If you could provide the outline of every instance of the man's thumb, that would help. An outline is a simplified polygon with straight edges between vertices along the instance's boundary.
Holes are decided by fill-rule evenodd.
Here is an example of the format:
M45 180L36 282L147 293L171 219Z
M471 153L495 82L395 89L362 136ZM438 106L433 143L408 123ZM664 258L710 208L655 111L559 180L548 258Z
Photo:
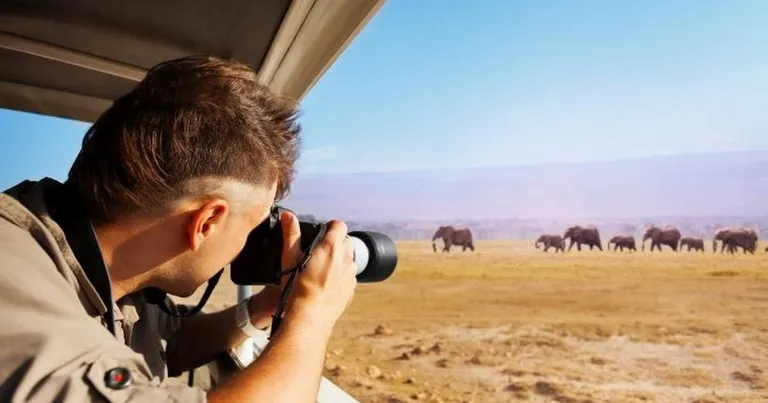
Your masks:
M296 216L289 212L284 212L280 218L284 244L282 258L283 271L291 268L298 263L301 254L300 241L300 228L298 220Z

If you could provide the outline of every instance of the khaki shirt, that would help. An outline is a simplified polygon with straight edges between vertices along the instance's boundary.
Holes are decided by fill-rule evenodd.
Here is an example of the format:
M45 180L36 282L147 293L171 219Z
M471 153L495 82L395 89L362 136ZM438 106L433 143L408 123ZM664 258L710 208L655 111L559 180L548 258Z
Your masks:
M140 294L129 295L114 304L116 338L108 331L100 315L107 309L69 247L62 231L48 215L43 196L43 188L60 185L48 177L38 182L24 181L0 196L0 402L77 402L96 401L119 402L206 402L204 390L181 385L165 384L166 372L165 351L174 348L180 324L179 319L165 314L154 305L148 304ZM126 388L114 388L115 383L105 381L110 369L124 367L130 372L131 382Z

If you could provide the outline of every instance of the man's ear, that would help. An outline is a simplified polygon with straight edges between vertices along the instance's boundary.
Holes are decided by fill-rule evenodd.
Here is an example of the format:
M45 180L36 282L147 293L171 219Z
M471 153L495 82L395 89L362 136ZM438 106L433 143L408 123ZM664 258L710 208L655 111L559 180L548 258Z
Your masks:
M200 247L202 243L217 231L221 229L224 224L229 211L229 207L227 201L223 199L217 198L208 201L193 211L187 230L189 238L189 244L192 251L197 251Z

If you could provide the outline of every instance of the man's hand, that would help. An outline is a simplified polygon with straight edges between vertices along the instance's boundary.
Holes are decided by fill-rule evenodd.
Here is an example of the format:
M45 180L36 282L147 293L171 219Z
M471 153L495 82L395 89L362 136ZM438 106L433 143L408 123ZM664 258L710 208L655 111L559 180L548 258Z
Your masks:
M315 247L305 269L297 277L289 299L286 315L309 315L313 321L326 322L332 327L351 301L356 284L356 267L353 261L354 251L347 235L347 227L342 221L329 221L325 236ZM285 246L282 257L283 270L293 267L302 257L300 246L300 228L298 220L293 214L287 212L280 216Z
M208 393L208 402L223 403L249 401L265 401L312 402L316 401L327 345L334 325L351 301L356 284L356 268L353 262L353 249L347 237L347 226L340 221L331 221L323 240L316 246L306 267L295 279L282 324L259 357L247 367ZM301 259L300 242L300 229L298 220L293 214L285 213L281 218L285 246L282 257L282 268L291 268Z

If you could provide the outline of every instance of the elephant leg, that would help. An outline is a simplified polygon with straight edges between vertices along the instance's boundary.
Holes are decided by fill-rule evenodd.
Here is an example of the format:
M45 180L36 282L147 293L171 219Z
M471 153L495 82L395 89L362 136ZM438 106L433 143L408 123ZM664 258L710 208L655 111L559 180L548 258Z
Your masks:
M579 251L583 250L581 248L581 242L577 242L577 250Z
M566 250L571 251L572 248L574 244L574 242L572 238L569 243L568 249Z
M594 245L593 244L589 244L590 251L592 251L594 247Z

